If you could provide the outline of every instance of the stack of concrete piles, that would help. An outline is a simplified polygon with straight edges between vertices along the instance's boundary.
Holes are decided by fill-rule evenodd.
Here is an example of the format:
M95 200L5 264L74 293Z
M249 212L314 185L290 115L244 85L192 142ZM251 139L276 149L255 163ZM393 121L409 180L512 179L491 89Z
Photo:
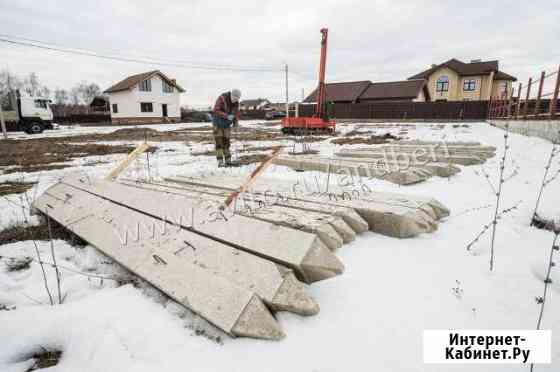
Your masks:
M271 211L277 211L281 208L299 209L303 214L320 213L326 221L326 215L339 216L351 228L357 233L368 230L385 235L398 238L408 238L435 231L439 220L449 215L449 210L435 199L422 197L382 192L348 192L335 186L331 186L328 193L309 192L303 183L295 183L264 176L260 176L252 186L250 193L241 199L249 204L256 202L266 206L272 204ZM177 184L173 187L200 193L205 198L208 193L218 193L226 195L238 189L244 178L240 176L209 176L201 179L178 176L165 178L168 183ZM339 239L344 241L342 230L333 226L334 231L342 235ZM243 210L244 206L237 208ZM259 214L257 209L254 214ZM292 227L297 228L296 223Z
M231 335L277 340L285 336L272 312L287 311L306 316L317 314L320 306L307 294L307 285L342 274L344 267L334 252L367 230L403 239L434 231L440 219L448 215L449 211L434 199L387 193L370 193L351 198L346 197L344 190L333 188L329 195L307 195L302 192L295 192L293 183L261 177L254 183L251 194L241 194L230 207L224 208L223 201L243 183L244 177L217 176L195 180L177 176L159 182L117 181L98 180L83 176L69 176L47 190L33 205L36 210L50 217L129 270L161 290L173 299Z
M137 275L161 290L175 300L231 335L280 340L285 335L270 311L288 311L303 315L318 314L319 306L306 292L306 284L340 275L344 269L343 264L325 245L317 235L240 215L229 216L225 219L213 220L213 213L220 214L219 210L201 210L193 199L185 196L129 186L110 181L94 180L87 177L65 178L46 191L34 204L34 208L53 219Z
M375 145L364 148L358 148L344 149L336 153L334 157L327 157L308 155L301 156L283 155L274 160L274 164L288 166L297 170L312 170L335 174L345 174L363 177L380 179L401 185L408 185L422 182L433 176L444 177L450 177L460 172L460 168L455 165L467 165L482 164L489 158L495 155L495 147L481 145L477 143L463 142L446 143L440 142L410 142L397 142L385 145Z

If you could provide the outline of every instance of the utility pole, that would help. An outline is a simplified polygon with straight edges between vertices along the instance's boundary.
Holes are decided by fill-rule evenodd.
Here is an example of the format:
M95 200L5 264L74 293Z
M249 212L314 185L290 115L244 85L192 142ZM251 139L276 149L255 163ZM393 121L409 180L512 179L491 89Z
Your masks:
M286 117L289 117L289 100L288 81L288 65L286 62L285 67L285 84L286 102Z
M0 120L1 128L3 133L4 139L6 139L7 141L8 137L5 123L2 106L2 102L0 100Z
M301 102L303 102L305 98L304 92L304 88L302 88L301 91Z

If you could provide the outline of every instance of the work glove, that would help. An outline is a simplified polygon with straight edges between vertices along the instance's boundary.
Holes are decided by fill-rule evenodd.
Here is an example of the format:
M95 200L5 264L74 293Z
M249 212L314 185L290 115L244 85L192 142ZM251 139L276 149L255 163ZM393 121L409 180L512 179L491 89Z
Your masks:
M227 117L228 120L230 121L234 121L235 117L235 115L231 114L230 113Z

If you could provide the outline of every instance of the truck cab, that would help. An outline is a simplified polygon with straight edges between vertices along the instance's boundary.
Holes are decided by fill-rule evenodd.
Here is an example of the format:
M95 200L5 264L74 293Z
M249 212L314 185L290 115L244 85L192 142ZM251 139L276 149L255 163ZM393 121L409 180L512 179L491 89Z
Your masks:
M43 132L43 130L53 128L52 122L53 118L53 114L50 105L50 100L45 98L24 96L17 91L13 91L8 94L8 100L4 100L3 108L5 121L10 125L29 134L35 134Z

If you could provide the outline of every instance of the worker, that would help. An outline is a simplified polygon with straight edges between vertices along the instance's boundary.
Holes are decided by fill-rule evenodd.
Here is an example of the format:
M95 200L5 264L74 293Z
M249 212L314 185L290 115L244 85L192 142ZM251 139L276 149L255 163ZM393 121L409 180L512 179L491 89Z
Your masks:
M213 111L213 132L215 143L215 150L218 163L218 167L231 166L230 140L231 134L231 127L237 127L239 119L239 103L241 96L241 91L238 89L232 89L231 91L221 94L216 101Z

